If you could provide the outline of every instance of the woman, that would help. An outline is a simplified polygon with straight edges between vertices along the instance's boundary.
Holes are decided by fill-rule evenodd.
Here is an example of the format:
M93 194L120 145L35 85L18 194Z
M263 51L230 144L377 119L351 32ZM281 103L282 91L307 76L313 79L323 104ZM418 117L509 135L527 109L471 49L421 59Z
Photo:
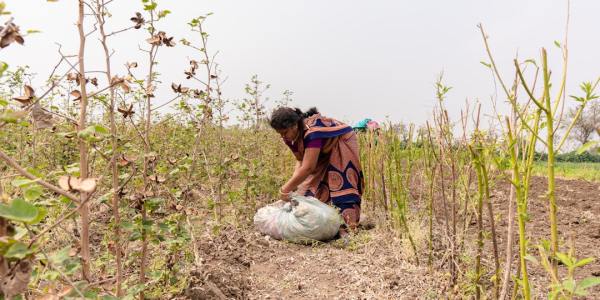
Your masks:
M316 108L312 108L306 112L288 107L280 107L273 112L270 121L271 127L277 131L294 154L297 160L293 175L280 189L281 200L289 201L291 192L296 191L299 195L313 196L325 203L331 203L341 210L341 214L348 228L354 231L359 223L361 198L364 185L363 175L359 159L359 152L358 141L355 133L350 126L336 120L322 116L318 112ZM340 236L344 236L348 233L345 227L340 229Z

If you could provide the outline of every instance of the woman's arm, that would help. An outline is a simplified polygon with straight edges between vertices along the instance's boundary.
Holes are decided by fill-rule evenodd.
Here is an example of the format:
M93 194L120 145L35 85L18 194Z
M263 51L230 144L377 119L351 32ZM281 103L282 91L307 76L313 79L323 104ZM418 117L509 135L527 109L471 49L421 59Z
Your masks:
M290 179L282 186L281 191L284 194L290 193L296 189L315 169L317 165L318 159L320 152L320 148L306 148L302 161L297 163L294 173Z

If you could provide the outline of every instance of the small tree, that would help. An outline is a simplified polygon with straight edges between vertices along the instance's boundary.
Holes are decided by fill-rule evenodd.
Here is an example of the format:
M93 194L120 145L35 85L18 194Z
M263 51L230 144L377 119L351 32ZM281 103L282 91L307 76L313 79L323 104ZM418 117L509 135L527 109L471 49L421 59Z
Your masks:
M600 103L596 102L592 102L586 106L581 113L581 116L575 122L573 126L572 133L570 138L583 145L587 143L593 138L594 134L600 127ZM567 113L566 117L566 121L563 126L564 130L568 126L575 117L579 108L571 108Z

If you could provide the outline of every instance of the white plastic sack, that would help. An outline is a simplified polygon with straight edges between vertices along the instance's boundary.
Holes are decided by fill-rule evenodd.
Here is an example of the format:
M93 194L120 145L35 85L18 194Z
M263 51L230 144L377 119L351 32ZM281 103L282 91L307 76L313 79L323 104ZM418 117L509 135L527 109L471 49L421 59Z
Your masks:
M313 197L306 197L293 194L291 202L278 201L272 204L266 206L258 210L254 217L254 224L259 231L272 237L279 240L283 239L295 242L304 242L316 240L321 241L331 240L338 232L343 221L337 210L333 207L326 204Z

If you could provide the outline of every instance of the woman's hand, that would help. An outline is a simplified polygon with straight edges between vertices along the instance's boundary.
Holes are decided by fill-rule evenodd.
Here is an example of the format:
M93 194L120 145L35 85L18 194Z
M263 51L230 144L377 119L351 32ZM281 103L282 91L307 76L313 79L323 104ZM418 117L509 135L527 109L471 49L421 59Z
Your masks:
M286 202L291 200L291 192L286 192L283 187L279 190L279 198L284 201L286 201Z

